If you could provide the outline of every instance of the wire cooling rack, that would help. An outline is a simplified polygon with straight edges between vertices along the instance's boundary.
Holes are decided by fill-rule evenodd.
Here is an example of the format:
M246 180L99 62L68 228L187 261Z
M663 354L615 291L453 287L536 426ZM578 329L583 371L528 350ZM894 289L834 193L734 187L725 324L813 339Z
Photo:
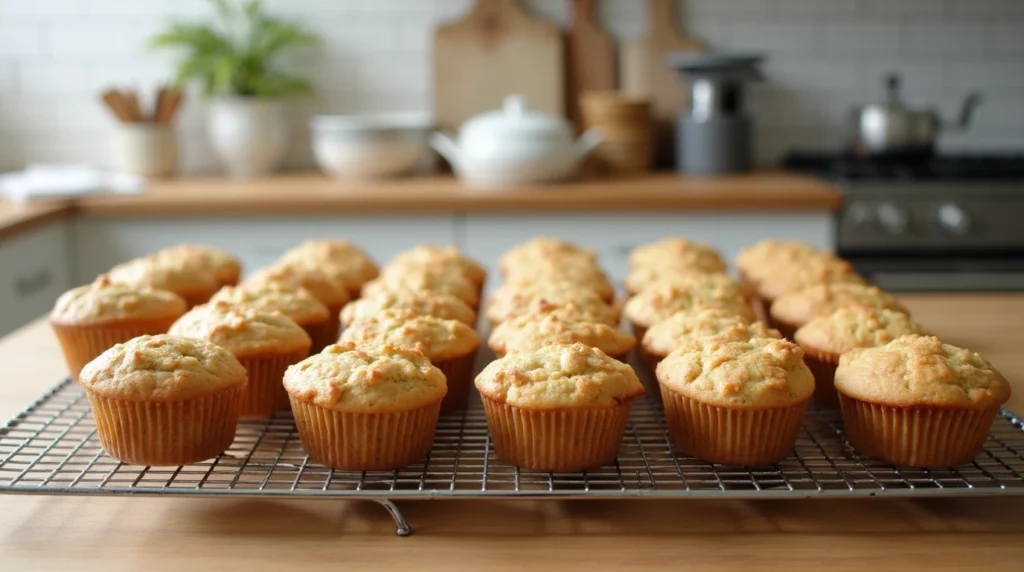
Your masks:
M995 422L983 453L970 465L940 470L896 468L859 455L847 445L838 413L810 406L792 456L777 465L754 470L717 466L671 452L660 404L650 391L636 403L615 464L582 473L543 473L523 471L500 461L492 450L482 407L474 395L467 411L441 417L432 451L424 461L394 472L341 472L308 462L289 411L261 420L242 421L231 449L211 461L180 467L146 467L123 464L102 452L86 395L80 387L65 380L0 428L0 492L37 494L330 497L372 499L388 509L401 536L412 530L391 499L463 498L474 497L541 498L647 497L779 498L1024 494L1024 424L1005 409Z

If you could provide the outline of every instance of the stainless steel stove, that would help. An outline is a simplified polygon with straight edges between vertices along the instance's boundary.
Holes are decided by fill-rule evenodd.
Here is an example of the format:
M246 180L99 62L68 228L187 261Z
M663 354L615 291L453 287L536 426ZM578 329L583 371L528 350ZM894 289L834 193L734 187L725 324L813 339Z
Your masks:
M893 291L1024 291L1024 154L944 156L915 159L885 159L834 155L792 154L783 163L788 168L820 176L836 182L844 192L843 206L837 215L835 244L837 252L854 263L858 270L880 286Z

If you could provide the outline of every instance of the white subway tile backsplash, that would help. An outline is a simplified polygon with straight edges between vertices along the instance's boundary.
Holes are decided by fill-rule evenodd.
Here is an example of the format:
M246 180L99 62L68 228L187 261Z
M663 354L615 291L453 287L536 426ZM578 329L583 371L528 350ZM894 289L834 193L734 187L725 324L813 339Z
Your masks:
M1007 54L1015 54L1024 56L1024 27L1019 23L995 23L989 25L986 33L987 39L987 49L988 53L1000 55Z
M7 16L60 16L73 15L79 13L82 0L0 0L0 15Z
M0 20L0 58L9 57L15 58L29 56L36 56L43 53L43 44L42 25L36 21L20 18L2 16Z
M869 19L880 18L904 17L915 21L939 19L945 16L947 12L946 2L942 0L861 0L861 14Z
M776 17L790 21L808 19L840 19L857 14L860 10L861 0L775 0L771 13Z
M950 0L950 15L959 20L967 18L972 19L988 19L993 18L997 19L1010 18L1019 20L1024 19L1024 2L1017 0Z
M939 23L926 22L924 23L916 22L905 25L901 47L903 52L909 54L938 56L949 55L967 55L980 54L984 52L986 43L986 25L977 22Z
M732 28L732 34L727 47L732 49L765 51L771 54L791 52L813 54L817 50L820 32L819 27L798 23L764 22L752 23L735 23Z
M945 67L942 63L926 60L908 60L901 58L897 59L889 57L862 61L859 72L859 80L863 93L870 94L877 100L881 100L884 94L883 84L885 75L894 72L899 74L903 93L910 94L929 91L934 92L942 90L945 84Z
M900 25L895 23L838 23L834 24L823 24L822 29L822 47L826 53L891 54L897 52L900 44Z
M84 56L133 56L143 54L148 50L148 40L164 26L162 20L139 17L127 18L99 17L89 17L54 22L47 30L46 50L50 54L72 58Z
M995 61L979 59L975 61L954 63L948 64L946 84L948 88L980 90L984 91L1003 88L1024 89L1024 62L1018 61Z

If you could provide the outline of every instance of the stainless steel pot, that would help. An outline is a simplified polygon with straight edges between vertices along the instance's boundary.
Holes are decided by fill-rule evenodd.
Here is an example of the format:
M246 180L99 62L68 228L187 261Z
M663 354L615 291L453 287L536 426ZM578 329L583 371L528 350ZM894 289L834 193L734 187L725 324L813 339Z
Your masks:
M954 123L945 123L934 109L913 109L903 104L900 93L900 78L898 74L892 73L885 76L887 98L884 103L869 104L854 110L851 117L851 146L854 153L872 155L926 155L933 152L937 137L941 131L965 131L968 127L974 110L981 101L980 93L972 92L964 98L958 120Z

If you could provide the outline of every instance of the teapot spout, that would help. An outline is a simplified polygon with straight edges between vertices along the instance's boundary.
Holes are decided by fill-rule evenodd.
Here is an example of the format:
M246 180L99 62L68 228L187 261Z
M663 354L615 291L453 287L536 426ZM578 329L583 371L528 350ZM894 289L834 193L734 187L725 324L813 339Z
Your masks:
M599 129L591 128L584 132L579 138L576 143L576 148L578 159L583 159L599 145L604 141L604 135Z
M451 137L440 132L435 132L430 135L429 142L430 146L436 151L457 171L461 169L461 155L455 142Z

